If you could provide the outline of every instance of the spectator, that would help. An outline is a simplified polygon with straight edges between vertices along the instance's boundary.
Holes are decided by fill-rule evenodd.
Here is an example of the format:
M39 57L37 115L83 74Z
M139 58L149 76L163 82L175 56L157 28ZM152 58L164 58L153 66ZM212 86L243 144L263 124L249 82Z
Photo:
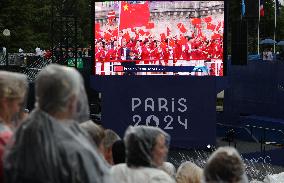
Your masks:
M104 157L107 162L111 165L115 164L113 163L112 148L113 144L118 140L120 140L120 138L114 131L110 129L106 129L105 132L105 138L103 139L104 151Z
M124 140L120 140L116 141L113 145L112 150L113 161L114 165L122 163L125 163L125 145L123 141Z
M172 163L168 162L164 162L162 166L158 167L169 175L174 179L175 179L176 173L176 169Z
M86 133L78 126L78 122L86 121L89 117L88 102L83 84L84 82L78 71L74 69L54 64L50 64L41 71L38 76L35 83L36 107L32 112L26 122L21 125L15 134L13 145L8 149L4 159L4 167L6 183L42 183L46 182L59 183L76 183L80 182L89 183L111 183L112 181L107 167L101 157L87 138Z
M204 169L204 179L205 183L215 183L219 182L230 183L248 183L248 179L246 175L245 170L244 163L238 152L234 148L230 147L220 147L210 156Z
M42 54L42 53L41 49L37 47L35 50L35 56L41 56Z
M195 164L191 162L187 161L187 162L182 163L178 169L176 177L176 182L179 183L201 183L203 170L198 166Z
M13 123L13 119L15 119L15 115L19 113L22 107L22 106L28 86L28 83L26 75L4 71L0 71L0 127L0 158L3 159L4 150L7 145L13 134L13 131L15 127ZM3 168L2 161L0 161L0 183L4 182L3 177Z
M92 142L94 142L99 151L102 155L104 154L104 150L103 139L105 138L105 134L104 129L100 126L94 123L94 122L90 120L86 122L80 124L81 129L82 128L90 135Z
M273 57L272 48L270 48L267 52L267 60L269 61L273 61Z
M135 127L129 127L126 132L124 138L126 149L126 163L116 165L112 167L111 172L113 176L117 183L174 183L174 180L167 174L163 171L157 168L162 165L167 155L168 149L167 144L169 137L165 132L160 129L155 127L141 126Z

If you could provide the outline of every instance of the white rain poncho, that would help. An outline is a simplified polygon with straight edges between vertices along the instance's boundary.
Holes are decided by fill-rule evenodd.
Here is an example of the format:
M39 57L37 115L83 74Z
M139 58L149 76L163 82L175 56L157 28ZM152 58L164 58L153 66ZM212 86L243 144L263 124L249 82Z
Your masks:
M116 165L111 168L111 173L116 183L174 183L174 181L168 174L161 170L156 167L153 161L152 156L152 151L156 143L156 140L159 135L164 135L168 144L169 142L169 136L165 132L160 129L155 127L141 126L135 127L129 127L126 132L124 138L126 150L126 163Z
M156 143L156 140L159 135L164 135L166 139L166 142L167 146L169 145L170 137L168 134L159 128L155 127L147 126L143 126L131 127L131 126L126 130L124 138L126 150L126 162L128 166L133 167L143 166L148 167L156 167L152 159L152 151Z
M112 183L108 168L97 151L90 142L83 130L78 126L77 122L88 119L88 114L84 110L88 109L88 103L85 91L83 85L83 81L79 73L74 69L52 64L43 69L36 80L36 107L25 122L19 127L14 136L13 142L8 149L5 155L4 162L4 168L5 178L7 183ZM59 111L64 112L67 107L73 106L72 115L63 119L56 118L51 115Z
M245 168L244 163L241 157L235 148L229 147L219 147L209 158L204 168L204 174L203 172L204 178L204 183L247 183L249 182L247 176L245 172Z
M284 182L284 172L282 172L282 173L270 175L268 175L264 178L263 183L280 183Z

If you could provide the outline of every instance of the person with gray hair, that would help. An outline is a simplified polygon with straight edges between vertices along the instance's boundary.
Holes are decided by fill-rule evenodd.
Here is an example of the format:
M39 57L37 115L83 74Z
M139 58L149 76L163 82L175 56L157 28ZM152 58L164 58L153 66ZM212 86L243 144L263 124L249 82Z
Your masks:
M167 173L157 168L163 165L167 156L168 151L169 135L162 130L156 127L144 126L139 126L131 127L131 126L126 130L124 138L126 150L126 163L118 164L111 168L111 173L113 177L117 183L174 183L174 181Z
M113 144L117 141L121 139L120 138L114 131L110 129L106 129L105 132L105 138L103 140L104 152L104 156L105 160L110 164L108 165L112 165L114 164L113 160L112 149Z
M80 127L88 133L90 137L91 142L95 143L96 147L103 156L104 154L104 148L103 141L105 137L105 132L103 128L99 125L95 124L93 121L89 120L89 121L84 122L80 124Z
M245 169L244 163L241 157L235 148L229 147L219 147L209 158L205 166L204 170L204 174L203 178L205 183L247 183L249 182L246 174Z
M26 96L28 87L28 83L27 76L23 74L8 72L4 71L0 71L0 128L0 159L1 157L0 166L0 183L4 182L3 173L3 166L2 161L4 150L8 144L13 134L14 129L19 121L14 121L19 119L19 114L23 112L24 105L24 101Z
M78 122L82 122L89 119L88 103L82 77L76 69L54 64L50 64L40 72L35 82L36 106L25 123L20 126L14 136L13 142L6 152L4 159L4 170L6 183L77 183L81 182L88 183L112 183L113 181L110 175L109 170L103 160L89 140L86 133L79 127Z

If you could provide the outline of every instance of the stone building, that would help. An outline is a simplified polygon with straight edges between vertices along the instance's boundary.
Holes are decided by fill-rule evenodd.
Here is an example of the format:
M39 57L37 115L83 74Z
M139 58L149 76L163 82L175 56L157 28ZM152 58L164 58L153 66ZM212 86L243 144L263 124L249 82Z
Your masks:
M224 1L149 1L150 15L150 21L155 23L155 28L151 31L154 35L158 35L163 32L166 32L168 26L169 27L173 35L179 34L179 32L176 25L179 23L183 23L188 31L187 34L195 32L194 28L190 22L190 18L200 18L208 16L212 16L213 22L217 23L224 20ZM110 1L106 2L95 2L95 22L101 24L102 30L106 29L107 23L107 14L111 11L115 11L116 16L115 23L114 27L118 25L119 17L119 1Z

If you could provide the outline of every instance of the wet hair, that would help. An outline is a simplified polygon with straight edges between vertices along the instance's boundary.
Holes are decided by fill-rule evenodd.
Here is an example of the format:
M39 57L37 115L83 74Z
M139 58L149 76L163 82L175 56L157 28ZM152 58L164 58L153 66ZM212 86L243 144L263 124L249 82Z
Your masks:
M244 163L238 152L235 149L231 147L220 147L211 155L204 169L204 174L205 182L208 183L214 182L239 183L248 183L248 180L246 176L245 171Z
M100 126L96 124L92 121L86 121L88 122L81 123L80 126L82 128L86 131L95 143L97 146L98 147L102 144L104 137L105 139L105 134L104 129Z
M113 144L118 140L120 140L120 138L114 131L110 129L106 129L105 132L105 137L103 141L103 144L105 148L109 148L112 147Z

